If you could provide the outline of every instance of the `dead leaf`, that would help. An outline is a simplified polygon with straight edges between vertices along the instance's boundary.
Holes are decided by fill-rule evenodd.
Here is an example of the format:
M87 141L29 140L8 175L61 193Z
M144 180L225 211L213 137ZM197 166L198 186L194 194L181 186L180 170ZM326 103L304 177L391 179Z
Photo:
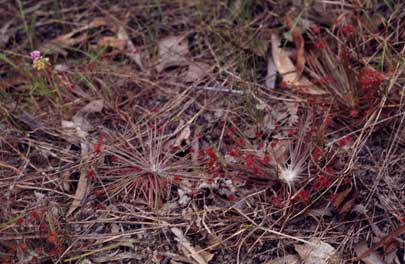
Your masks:
M279 73L282 75L283 81L287 83L287 85L295 85L297 84L298 76L296 72L296 69L292 61L288 56L285 51L281 46L281 42L279 37L277 33L272 33L271 35L272 47L272 56L275 64Z
M294 245L295 249L305 264L330 264L339 263L339 258L336 249L329 244L324 242L317 239L312 239L310 244Z
M370 250L370 249L367 245L366 241L363 241L355 245L354 246L354 251L355 251L357 256L361 256L365 253L369 251L371 252L366 256L359 258L367 264L385 264L385 263L379 255L375 252Z
M282 257L271 260L265 264L299 264L300 262L300 260L298 256L289 254L291 255L286 255Z
M123 26L119 26L118 28L117 37L119 40L126 42L127 51L126 55L133 61L136 63L141 70L144 70L144 66L143 65L140 51L135 47L132 41L129 37L124 27Z
M87 166L83 166L86 162L88 155L89 151L89 144L86 142L82 141L81 146L81 155L82 159L81 164L82 166L80 170L80 176L77 188L71 205L66 215L66 217L70 216L82 203L87 195L88 191L88 183L87 170L88 170Z
M107 21L103 18L96 18L87 25L84 26L67 34L57 37L53 39L40 48L41 51L47 54L60 54L67 55L65 49L86 41L88 37L87 32L90 29L96 28L102 26L107 26Z
M106 36L104 37L103 37L98 41L98 45L101 46L111 47L116 49L122 52L126 50L127 42L124 40L119 39L115 37Z
M337 194L337 195L333 201L332 206L336 208L338 208L342 203L348 195L352 190L353 187L350 185L347 189Z
M384 237L375 245L371 248L368 249L364 252L359 255L355 260L363 259L369 255L373 252L374 252L381 247L383 247L386 253L388 249L388 253L393 250L393 248L395 245L396 240L395 239L399 236L405 233L405 225L402 225L394 230Z
M184 80L186 81L184 82L192 82L200 80L206 76L209 72L211 68L211 66L205 63L201 62L196 62L191 64L190 64Z
M304 44L304 40L299 29L298 28L296 22L295 24L293 20L291 17L291 13L288 13L286 17L287 24L289 28L292 33L293 38L296 48L297 58L296 69L297 79L295 80L299 80L302 76L305 64Z
M270 89L274 89L276 81L277 75L277 68L271 56L269 56L268 61L267 68L267 72L265 80L265 84L266 88Z
M353 206L355 199L355 197L352 198L345 203L344 204L338 211L338 215L342 218L344 218L350 211Z
M187 40L184 36L171 36L159 41L158 46L158 62L156 66L156 69L159 73L166 69L170 67L183 65L186 64L186 56L189 52L189 48Z
M284 82L289 86L293 87L298 91L304 93L314 95L322 95L327 94L327 91L321 89L316 86L310 82L306 77L302 77L298 80L299 74L298 76L297 71L292 61L289 57L285 49L281 48L281 42L279 36L275 33L271 33L272 47L272 55L274 63L278 71L282 77Z
M186 250L192 258L200 264L208 264L208 262L202 255L198 253L184 235L182 231L178 228L177 227L173 227L170 229L172 232L176 237L175 239L180 245L182 247Z
M189 143L190 145L190 141L189 139L191 132L190 126L188 124L186 127L182 129L180 133L176 139L175 143L174 144L175 147L180 147L183 141L186 141L188 145Z
M101 112L104 106L104 102L101 98L100 100L94 100L89 103L78 112L82 113L84 112L89 113L96 113Z

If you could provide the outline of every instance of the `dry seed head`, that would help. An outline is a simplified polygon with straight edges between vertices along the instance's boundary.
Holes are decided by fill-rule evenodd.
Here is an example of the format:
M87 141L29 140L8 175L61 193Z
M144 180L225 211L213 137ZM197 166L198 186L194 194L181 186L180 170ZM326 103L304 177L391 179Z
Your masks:
M294 144L290 139L288 150L289 150L289 155L283 163L279 163L278 168L280 172L278 177L285 182L290 186L294 186L294 183L298 181L302 176L302 171L303 173L305 163L309 155L310 151L310 145L305 142L306 137L306 131L308 130L309 118L307 120L300 128L297 137Z

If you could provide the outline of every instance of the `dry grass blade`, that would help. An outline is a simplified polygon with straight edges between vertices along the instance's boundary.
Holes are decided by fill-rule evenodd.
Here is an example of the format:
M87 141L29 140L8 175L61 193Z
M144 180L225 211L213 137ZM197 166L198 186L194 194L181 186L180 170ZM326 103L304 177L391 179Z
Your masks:
M356 83L356 74L351 67L349 63L348 52L347 48L345 46L341 46L340 50L340 54L336 55L327 44L324 48L320 49L319 55L311 51L308 63L313 78L326 90L330 92L338 102L350 108L355 109L359 101L359 88Z
M208 263L203 256L198 253L184 235L182 231L179 228L173 227L170 229L172 232L176 237L176 241L178 241L180 245L186 249L194 260L198 262L196 263L203 264L208 264Z

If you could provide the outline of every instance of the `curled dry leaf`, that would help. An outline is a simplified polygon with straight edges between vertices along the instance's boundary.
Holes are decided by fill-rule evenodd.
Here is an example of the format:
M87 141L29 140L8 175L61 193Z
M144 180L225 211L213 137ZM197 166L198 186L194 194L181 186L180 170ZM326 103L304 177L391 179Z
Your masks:
M158 62L156 66L156 69L159 73L166 69L170 67L183 65L186 64L186 56L189 52L189 48L187 40L184 36L171 36L159 41L158 46Z
M296 68L293 63L285 49L281 48L281 42L279 36L275 33L271 33L272 47L272 56L275 64L278 71L282 77L283 81L289 86L293 87L298 91L304 93L314 95L323 95L328 93L326 91L319 88L309 81L307 78L303 77L299 78Z
M367 264L385 264L381 257L376 252L372 251L369 250L371 249L367 246L367 242L366 241L362 241L354 246L354 250L357 256L362 256L364 257L359 258ZM369 251L371 252L368 254L363 256L363 254Z
M101 98L100 100L96 100L92 101L82 108L79 112L80 113L86 112L87 113L94 113L101 112L104 106L104 102Z
M121 52L125 51L127 43L125 40L122 40L115 37L105 36L106 37L103 37L98 41L98 45L101 46L111 47L116 49Z
M126 55L133 61L136 63L141 70L144 70L144 66L143 65L140 51L136 48L131 40L128 35L124 27L123 26L119 26L118 30L117 35L118 40L124 41L126 44L127 51Z
M70 216L82 203L87 195L88 191L88 183L87 170L88 170L87 166L82 166L86 163L87 157L88 159L89 144L83 140L81 144L81 163L80 176L77 188L71 205L66 215L66 217Z
M89 153L90 145L87 140L87 133L91 128L90 124L86 118L86 114L91 113L101 112L104 106L103 100L95 100L85 105L81 110L77 112L73 118L72 117L73 122L67 121L62 121L62 127L67 128L75 128L76 132L76 136L80 139L81 145L81 163L80 176L77 188L74 197L73 201L67 213L67 217L73 213L81 204L84 200L87 194L88 190L88 179L87 175L88 167L84 165L89 157Z
M180 133L176 139L174 146L177 147L181 146L182 142L186 141L188 145L189 143L190 145L190 140L189 140L191 132L190 126L188 125L182 129Z
M339 258L336 249L329 244L322 241L318 239L312 239L310 244L294 245L295 249L305 264L335 264L339 263Z
M278 71L282 76L284 82L285 82L289 85L294 85L298 84L297 82L298 76L296 72L296 69L292 61L288 56L285 50L281 47L281 42L279 37L277 33L272 33L271 35L272 47L272 53L273 59Z
M48 54L60 54L67 55L65 49L86 41L88 37L87 32L90 29L108 25L106 20L103 18L96 18L87 25L84 26L67 34L57 37L44 45L44 46L40 48L41 51Z
M185 81L187 82L191 82L198 81L205 77L209 72L211 68L211 66L205 63L201 62L197 62L190 64L187 72L185 76Z

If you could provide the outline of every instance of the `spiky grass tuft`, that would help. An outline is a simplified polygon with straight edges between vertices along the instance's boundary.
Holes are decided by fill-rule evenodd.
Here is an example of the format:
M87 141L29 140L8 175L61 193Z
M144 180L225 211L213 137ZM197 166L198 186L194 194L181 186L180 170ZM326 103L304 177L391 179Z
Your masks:
M157 208L169 193L174 177L187 178L191 178L196 168L192 165L191 156L188 151L180 146L173 146L173 140L171 136L167 131L165 125L158 125L158 120L153 124L149 124L133 125L128 134L117 135L112 138L113 146L106 146L106 154L114 158L112 165L106 168L103 177L106 186L111 196L123 195L125 199L135 200L141 198L147 201L150 207Z
M299 130L297 134L295 139L290 139L288 145L288 155L286 159L278 164L279 173L278 175L279 179L287 183L289 187L294 187L295 183L302 179L302 172L304 171L304 167L309 156L311 146L308 140L307 134L310 122L309 116L304 123L300 125Z

